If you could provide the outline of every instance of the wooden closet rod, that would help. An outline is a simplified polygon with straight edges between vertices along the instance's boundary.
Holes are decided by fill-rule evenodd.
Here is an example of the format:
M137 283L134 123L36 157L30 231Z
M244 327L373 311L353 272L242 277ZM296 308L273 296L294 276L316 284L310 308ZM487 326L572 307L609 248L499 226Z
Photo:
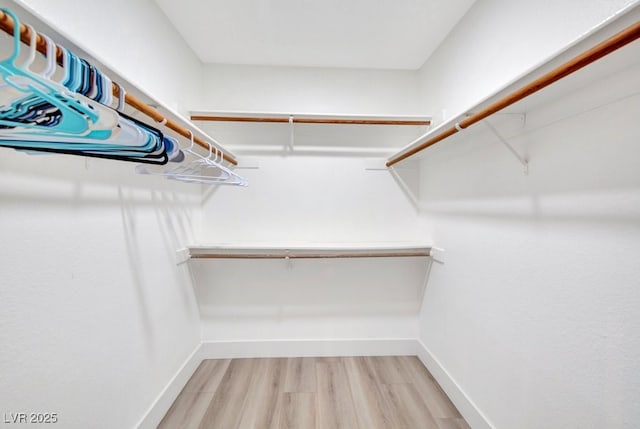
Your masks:
M196 259L319 259L342 258L362 258L385 257L426 257L430 256L429 250L421 251L412 250L410 251L376 252L367 253L357 252L350 252L346 251L331 253L298 253L294 252L286 253L208 253L192 254L189 258Z
M408 151L391 159L386 163L386 167L391 167L397 163L457 133L460 129L464 129L550 85L559 80L640 38L640 21L636 23L552 70L535 80L461 121L457 125L445 130Z
M299 117L292 115L292 123L315 124L337 124L370 125L395 125L418 126L430 125L431 121L427 119L423 120L404 120L382 119L365 119L351 118L329 117L321 118ZM289 123L289 117L283 117L247 116L227 116L205 115L192 115L190 118L195 121L213 121L236 122L251 122L274 123Z
M191 138L190 131L164 116L158 111L133 95L125 93L125 102L129 105L152 119L159 124L163 124L168 128L189 139ZM7 33L13 36L14 32L14 22L12 18L4 12L0 11L0 28ZM30 45L31 32L29 28L23 24L20 24L20 35L21 41L27 45ZM46 40L38 33L36 33L36 49L44 55L46 55ZM208 150L210 149L209 143L199 137L194 136L194 142L200 146ZM237 165L237 160L223 150L222 154L224 159L234 165ZM56 44L56 57L58 65L62 65L62 50ZM112 91L114 96L119 96L119 90L117 84L112 84Z

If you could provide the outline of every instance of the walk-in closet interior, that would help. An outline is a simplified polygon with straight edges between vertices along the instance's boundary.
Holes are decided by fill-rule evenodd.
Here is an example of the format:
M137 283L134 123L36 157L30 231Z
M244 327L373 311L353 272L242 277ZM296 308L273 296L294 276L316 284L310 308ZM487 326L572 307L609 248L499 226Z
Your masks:
M157 0L0 0L0 427L87 429L234 429L238 428L355 429L495 429L637 428L640 417L640 43L640 0L511 1L507 0L301 0L181 1Z

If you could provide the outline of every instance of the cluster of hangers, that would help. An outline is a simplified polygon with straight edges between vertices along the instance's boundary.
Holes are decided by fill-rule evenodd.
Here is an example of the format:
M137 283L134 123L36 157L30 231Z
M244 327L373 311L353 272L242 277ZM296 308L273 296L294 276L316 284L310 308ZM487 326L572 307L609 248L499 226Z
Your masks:
M13 19L13 51L10 56L0 62L0 146L30 153L59 153L111 159L139 163L135 170L142 174L158 175L185 182L215 184L248 185L245 180L223 165L223 153L208 142L209 154L205 157L194 151L194 134L190 131L191 145L181 149L178 140L124 113L125 90L96 67L67 49L54 43L48 36L41 34L46 43L46 63L43 69L37 72L32 69L36 55L36 31L26 24L30 34L30 49L25 59L20 58L20 22L11 10L0 8ZM56 50L61 50L62 68L57 70ZM112 91L112 83L118 88L116 108L111 107L115 102Z

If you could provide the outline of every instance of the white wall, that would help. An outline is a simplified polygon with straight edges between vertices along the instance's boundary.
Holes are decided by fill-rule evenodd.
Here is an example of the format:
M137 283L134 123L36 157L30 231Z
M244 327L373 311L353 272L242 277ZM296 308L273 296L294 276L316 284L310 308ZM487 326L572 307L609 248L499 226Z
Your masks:
M293 261L290 266L283 261L193 261L203 325L203 340L377 338L416 338L418 323L418 305L424 281L425 261L377 260L374 267L370 260ZM407 193L387 169L367 170L368 162L359 157L289 156L256 157L251 161L260 168L239 171L251 182L245 189L229 188L215 189L205 196L201 244L270 243L280 246L315 243L362 244L393 242L414 242L419 219L415 201L417 189ZM410 183L417 171L410 170L404 173Z
M321 68L255 66L209 64L204 66L204 92L206 96L197 110L244 111L263 111L270 112L303 113L403 115L426 114L421 109L417 92L418 74L414 71L368 70Z
M244 340L327 340L351 338L416 338L418 325L418 303L422 292L426 263L394 260L379 261L376 267L364 260L294 261L289 265L280 261L205 261L192 261L202 320L202 336L205 341ZM361 157L319 155L279 155L240 158L240 165L253 165L259 168L237 170L251 182L246 189L222 188L205 193L201 244L270 243L277 245L319 243L358 243L414 241L418 225L417 196L417 168L403 172L409 183L405 185L386 169L368 170L369 165L383 166L382 158L373 163ZM402 115L418 114L417 72L318 68L223 65L206 65L203 105L193 110L254 111L304 113ZM372 145L366 130L317 128L312 130L296 127L296 150L300 150L305 133L312 135L317 146L329 149L336 146L367 147ZM289 129L265 126L239 140L239 136L215 123L202 125L215 137L222 136L223 142L242 152L243 143L258 146L268 144L286 146L289 142Z
M386 169L368 170L369 162L361 158L322 156L267 156L250 158L246 163L259 168L238 170L251 184L246 188L224 187L210 189L205 195L203 210L204 222L201 244L222 243L283 243L336 242L343 243L401 241L415 241L414 233L418 225L418 210L411 192L405 192L392 173ZM406 174L410 183L411 173L410 169ZM384 166L381 159L375 166Z
M418 335L418 311L428 264L428 258L378 258L374 263L369 259L352 259L268 260L196 260L191 262L202 321L202 336L205 341L302 340L328 341L350 339L415 339Z
M637 48L625 50L629 65L576 91L549 98L527 113L527 127L510 140L521 153L529 153L530 171L526 177L516 159L480 125L426 151L421 166L420 194L426 231L437 245L447 249L445 265L434 264L425 293L421 319L421 341L495 428L636 428L640 395L640 348L639 333L640 269L636 259L640 252L640 175L636 162L639 158L640 66ZM431 103L442 103L446 94L457 107L463 105L495 85L492 70L515 61L502 75L514 74L586 29L554 12L550 2L542 15L518 1L518 14L513 4L480 1L444 44L443 49L425 69L434 82L445 77L445 49L461 68L483 70L471 80L452 69L441 92L435 92ZM512 19L517 27L541 29L512 42L490 43L481 37L491 28L502 30L500 23ZM594 25L615 10L613 2L583 2L574 10L585 26ZM510 44L527 47L528 59L514 51ZM485 427L476 416L467 415L474 427ZM477 42L465 46L469 34L476 34ZM546 48L537 45L538 37L548 41ZM488 58L485 65L473 61L481 57ZM563 37L567 27L574 32ZM497 14L489 19L490 9Z
M0 402L3 413L36 412L57 413L60 428L134 428L200 342L198 310L188 267L175 265L175 250L192 241L200 221L201 188L134 173L135 164L67 156L30 156L1 148L0 165L0 295L2 303L0 314ZM183 89L195 93L194 81L199 75L199 65L152 2L110 2L108 13L95 13L105 8L104 2L28 2L38 11L135 81L170 103L181 99ZM124 24L112 23L119 14ZM15 10L20 8L10 2L2 2ZM178 87L168 84L181 77ZM37 25L35 17L27 21Z
M20 0L24 4L50 23L66 36L98 59L102 60L140 89L177 111L185 115L189 109L198 103L201 92L202 74L202 65L198 59L153 0L111 0L107 2L98 0L60 0L55 2L44 0ZM11 8L11 2L2 0Z
M361 260L337 261L294 261L291 267L280 262L206 261L193 262L203 326L203 340L257 340L364 338L411 338L417 335L418 302L423 286L425 264L386 261L371 269ZM318 155L307 154L241 157L239 165L255 165L259 168L237 170L251 182L246 189L220 188L204 194L202 244L269 243L277 245L319 243L359 243L413 241L419 224L417 206L417 169L401 172L408 179L408 186L384 169L367 171L368 161L361 157ZM425 114L419 110L417 71L396 71L208 64L204 68L204 96L201 105L193 110L380 115L408 115ZM212 135L241 152L245 143L257 147L267 144L286 146L289 142L289 128L253 127L258 131L243 137L216 123L203 125ZM306 133L313 135L312 145L329 149L336 146L366 148L372 144L366 132L340 129L296 127L296 151L303 147ZM394 276L407 280L403 286L390 287ZM386 146L385 140L377 139L375 146ZM384 165L380 158L375 164L378 168Z
M0 163L0 234L2 238L0 288L3 309L0 313L0 340L3 350L0 354L0 401L4 412L58 412L59 426L67 428L133 428L199 342L199 318L188 269L175 266L175 249L193 239L193 223L198 222L199 190L154 177L142 177L133 172L133 164L102 160L65 156L29 156L3 148Z
M559 52L566 46L627 6L638 2L634 0L562 0L518 1L496 0L478 0L471 8L420 70L420 108L434 117L434 123L465 113L477 103Z

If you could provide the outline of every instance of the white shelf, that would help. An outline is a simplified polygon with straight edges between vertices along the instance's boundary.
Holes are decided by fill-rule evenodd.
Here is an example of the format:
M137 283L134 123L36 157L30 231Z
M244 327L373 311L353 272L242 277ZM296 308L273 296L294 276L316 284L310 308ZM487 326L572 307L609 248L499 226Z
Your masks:
M316 243L286 245L278 244L258 243L256 244L234 245L221 244L217 245L193 245L187 246L191 259L198 259L286 259L335 258L391 257L429 257L432 246L426 244L406 243Z
M415 139L388 158L390 160L405 154L445 130L453 127L467 116L478 111L533 81L563 63L580 54L640 19L640 6L633 6L599 26L594 28L554 55L527 71L492 94L442 123L433 125L429 131ZM636 41L545 88L489 117L493 121L498 116L506 114L521 114L540 109L547 104L561 99L567 95L607 78L613 74L622 72L640 64L640 42ZM474 129L484 128L476 123L437 144L441 144L470 136ZM428 153L429 148L413 156L418 158ZM611 102L605 96L601 104Z
M222 150L231 156L236 157L228 148L226 143L224 146L192 122L161 101L150 95L150 91L145 90L144 85L132 81L121 74L97 53L94 52L89 48L76 41L73 36L59 29L46 18L38 13L23 0L15 0L10 7L21 21L33 26L39 32L48 35L56 43L69 49L79 56L85 59L97 67L114 81L123 86L126 91L157 110L168 119L174 121L184 128L191 129L195 135L200 137ZM157 127L157 123L133 108L126 106L125 113L141 121ZM176 133L167 127L160 127L162 132L175 138L184 139L184 137Z
M384 158L398 149L403 141L415 138L426 131L430 125L422 124L402 124L358 123L358 121L380 122L391 121L431 122L431 117L424 115L391 115L369 114L319 113L308 112L222 111L195 110L189 113L193 116L202 116L231 118L224 120L193 119L206 132L214 133L230 144L231 148L240 155L328 155L339 155ZM318 121L336 120L348 123L303 122L307 120ZM233 121L232 118L251 118L256 120ZM294 123L289 123L290 116L294 119Z
M275 117L283 119L287 119L291 116L300 119L330 119L353 120L406 121L430 121L431 117L424 115L390 115L368 114L351 114L329 113L298 112L266 111L218 111L217 110L194 110L190 111L190 115L195 116L216 116L232 118L237 117L245 117L268 118ZM424 125L415 125L419 127Z

